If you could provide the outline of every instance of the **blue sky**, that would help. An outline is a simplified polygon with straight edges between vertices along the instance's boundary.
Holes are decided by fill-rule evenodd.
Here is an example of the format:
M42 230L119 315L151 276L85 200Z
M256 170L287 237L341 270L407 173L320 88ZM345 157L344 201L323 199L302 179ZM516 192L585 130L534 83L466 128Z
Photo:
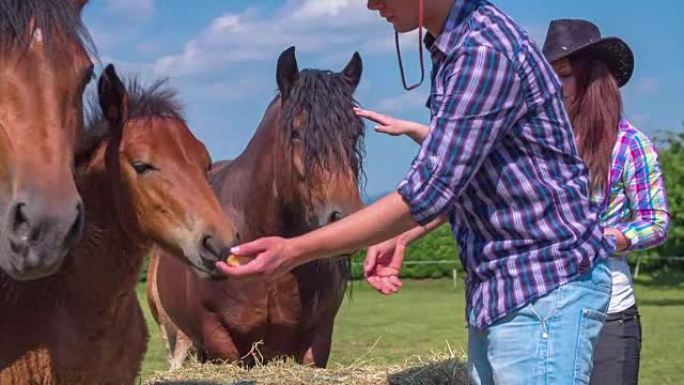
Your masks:
M215 160L230 158L239 154L247 143L275 92L275 63L280 52L291 45L296 46L300 68L341 69L357 50L364 60L364 73L356 97L363 106L403 118L427 122L430 113L423 107L429 88L428 84L408 94L401 88L393 45L393 31L379 16L366 10L366 0L195 0L92 0L84 12L84 21L92 33L103 63L113 62L125 74L137 74L146 82L162 77L169 77L185 106L190 127L206 145ZM591 0L558 1L552 0L494 0L496 4L509 13L541 44L549 21L556 18L586 18L598 24L605 36L618 36L627 41L635 52L636 68L631 82L623 89L626 115L638 126L651 135L661 130L680 130L684 115L684 52L681 48L684 43L684 6L676 0L645 1ZM373 132L369 123L366 140L366 170L368 178L366 193L373 195L391 190L403 176L418 148L407 139L386 137ZM401 39L409 77L416 77L416 34L408 34Z

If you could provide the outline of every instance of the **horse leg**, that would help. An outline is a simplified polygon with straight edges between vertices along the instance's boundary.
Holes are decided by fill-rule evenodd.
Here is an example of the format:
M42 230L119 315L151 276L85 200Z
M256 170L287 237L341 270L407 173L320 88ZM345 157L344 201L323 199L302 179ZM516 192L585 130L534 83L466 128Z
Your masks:
M312 337L309 344L305 348L304 354L300 362L301 364L309 366L312 365L319 368L325 368L327 365L331 349L334 320L334 316L332 317L326 317L320 321L318 326L314 329Z
M240 360L240 353L229 332L215 315L203 319L201 328L202 330L202 346L198 347L198 351L200 360L213 361L225 361L236 362Z
M154 319L160 327L161 337L167 353L167 361L171 370L176 370L181 368L187 357L192 347L192 341L179 329L178 329L164 309L161 302L158 286L157 277L159 266L159 255L154 253L150 259L147 275L147 297L149 306Z
M175 370L180 369L183 365L193 347L193 343L187 335L178 329L174 329L174 340L173 350L169 357L170 369Z
M168 362L171 370L178 369L174 365L174 355L176 344L176 329L172 326L164 322L159 324L160 332L163 344L165 348Z

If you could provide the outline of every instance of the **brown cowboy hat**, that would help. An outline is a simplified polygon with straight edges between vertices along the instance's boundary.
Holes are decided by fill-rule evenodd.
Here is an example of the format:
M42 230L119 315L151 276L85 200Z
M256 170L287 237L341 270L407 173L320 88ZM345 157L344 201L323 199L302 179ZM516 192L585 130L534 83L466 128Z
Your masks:
M602 37L599 28L594 24L588 21L579 19L562 19L551 21L543 47L543 53L550 63L580 53L584 56L588 56L605 62L621 88L632 76L634 68L634 57L631 49L624 41L616 37Z

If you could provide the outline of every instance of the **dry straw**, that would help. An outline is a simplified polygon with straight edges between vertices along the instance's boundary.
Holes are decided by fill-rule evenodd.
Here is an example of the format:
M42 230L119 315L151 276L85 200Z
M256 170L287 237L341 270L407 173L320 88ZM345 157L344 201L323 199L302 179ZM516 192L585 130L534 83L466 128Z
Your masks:
M249 370L233 364L202 364L193 362L176 371L159 373L148 380L145 385L269 385L296 384L329 385L346 384L369 385L383 384L400 385L469 385L464 354L455 353L448 346L445 351L434 353L429 357L412 356L406 359L403 364L382 365L373 363L371 359L366 358L370 353L361 357L355 362L347 366L338 365L327 369L316 369L295 364L290 360L282 360L266 365L259 365Z

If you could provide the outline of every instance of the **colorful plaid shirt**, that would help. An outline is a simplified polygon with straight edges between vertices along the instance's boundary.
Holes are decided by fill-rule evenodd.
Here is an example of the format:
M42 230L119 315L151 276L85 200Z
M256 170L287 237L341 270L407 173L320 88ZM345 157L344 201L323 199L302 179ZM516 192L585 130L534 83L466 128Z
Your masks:
M590 208L587 169L578 155L570 122L564 108L560 82L536 45L520 27L504 13L487 1L456 0L442 31L436 39L429 37L427 42L433 61L431 95L428 102L432 115L431 129L405 179L400 183L398 190L418 223L425 224L442 214L448 213L466 272L467 315L472 311L475 317L475 327L483 328L592 269L597 258L604 258L615 248L610 241L604 240L595 211Z
M608 205L601 215L601 224L607 228L615 228L621 231L631 243L626 251L642 249L658 246L666 240L670 217L664 180L655 147L646 135L633 126L626 120L622 120L620 124L617 141L612 156L612 164L609 177L610 194L607 201Z

